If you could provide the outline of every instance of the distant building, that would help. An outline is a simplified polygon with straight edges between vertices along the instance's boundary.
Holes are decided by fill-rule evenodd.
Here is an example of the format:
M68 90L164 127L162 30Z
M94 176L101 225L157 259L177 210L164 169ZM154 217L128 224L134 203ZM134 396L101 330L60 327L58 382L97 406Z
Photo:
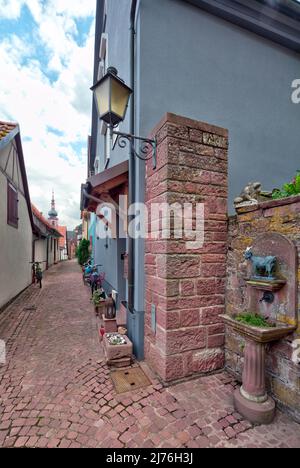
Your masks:
M51 225L55 227L59 226L58 225L58 214L56 210L55 204L54 191L52 193L51 209L48 213L48 220Z
M73 231L67 231L67 248L68 256L69 260L73 259L76 257L77 241L77 235L75 230Z
M75 229L75 232L76 236L77 246L78 246L83 237L82 234L83 230L82 228L82 224L78 225Z
M54 196L54 190L52 193L51 208L49 212L48 213L48 220L51 225L57 229L61 236L59 240L59 261L63 261L68 259L67 244L67 227L65 226L60 226L59 223L58 213L56 209L55 197Z
M90 240L89 239L89 230L90 214L88 211L84 210L81 212L82 226L82 239Z
M49 223L40 211L32 204L33 219L36 230L36 234L33 241L33 261L40 262L43 270L50 268L54 264L61 260L60 255L60 243L62 238L58 228Z
M61 234L61 238L59 240L59 246L60 256L60 260L63 261L68 259L67 242L67 227L65 226L58 226L57 229L60 233Z

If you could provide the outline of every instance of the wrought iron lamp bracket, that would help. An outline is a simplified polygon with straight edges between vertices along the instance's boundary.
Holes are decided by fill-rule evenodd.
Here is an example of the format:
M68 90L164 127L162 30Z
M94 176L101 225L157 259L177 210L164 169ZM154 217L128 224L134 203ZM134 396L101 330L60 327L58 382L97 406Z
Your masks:
M122 149L126 148L129 143L131 152L139 159L143 161L147 161L152 159L153 165L153 169L156 169L157 161L157 139L151 139L145 138L130 134L120 132L116 131L112 128L110 129L111 137L116 136L116 139L114 143L113 148L117 145ZM135 148L135 141L139 141L141 143L139 153ZM148 156L151 148L152 155Z

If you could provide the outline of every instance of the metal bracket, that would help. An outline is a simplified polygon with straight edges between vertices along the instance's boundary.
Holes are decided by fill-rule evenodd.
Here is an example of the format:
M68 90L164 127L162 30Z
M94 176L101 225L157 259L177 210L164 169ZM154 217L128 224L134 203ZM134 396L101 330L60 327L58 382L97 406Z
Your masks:
M117 143L119 147L123 149L125 148L129 142L131 152L139 159L143 161L147 161L152 159L153 165L153 169L156 169L157 161L157 139L149 139L130 134L114 131L112 127L110 130L112 139L114 135L117 137L113 147L115 147ZM139 154L136 150L134 143L136 141L141 142ZM146 155L148 155L150 150L152 150L152 153L150 157Z

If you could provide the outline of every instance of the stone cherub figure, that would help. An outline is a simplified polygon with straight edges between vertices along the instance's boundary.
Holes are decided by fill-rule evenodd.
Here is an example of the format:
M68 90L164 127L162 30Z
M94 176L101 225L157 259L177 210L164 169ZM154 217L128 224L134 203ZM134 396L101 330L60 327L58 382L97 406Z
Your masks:
M261 193L262 185L260 182L250 182L243 190L240 195L239 197L235 198L234 203L235 207L236 207L243 204L251 205L252 204L257 204L258 202L259 197Z

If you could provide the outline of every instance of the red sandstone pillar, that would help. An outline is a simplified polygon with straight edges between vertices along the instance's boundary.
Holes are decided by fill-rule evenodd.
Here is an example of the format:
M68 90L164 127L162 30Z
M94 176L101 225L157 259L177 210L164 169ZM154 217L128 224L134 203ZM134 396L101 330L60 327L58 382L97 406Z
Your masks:
M243 382L243 387L241 388L241 392L244 397L253 401L260 402L265 402L268 398L265 388L265 344L256 342L252 340L246 340L246 343L244 357Z
M171 114L167 114L153 132L158 141L157 156L157 168L153 170L151 159L147 164L146 173L146 201L150 216L153 204L162 203L191 203L195 205L203 202L205 211L204 234L204 245L195 250L187 248L187 238L178 238L175 234L169 239L164 238L162 223L156 220L156 234L159 238L149 238L146 242L145 267L146 278L145 305L145 354L148 362L164 381L171 381L222 368L224 364L224 326L220 317L224 312L227 239L227 198L228 180L227 173L228 133L224 129Z
M243 385L241 388L237 388L234 393L234 404L237 411L250 421L256 424L268 424L273 421L275 414L275 401L267 395L265 388L265 344L250 339L246 339L246 344L244 358Z

